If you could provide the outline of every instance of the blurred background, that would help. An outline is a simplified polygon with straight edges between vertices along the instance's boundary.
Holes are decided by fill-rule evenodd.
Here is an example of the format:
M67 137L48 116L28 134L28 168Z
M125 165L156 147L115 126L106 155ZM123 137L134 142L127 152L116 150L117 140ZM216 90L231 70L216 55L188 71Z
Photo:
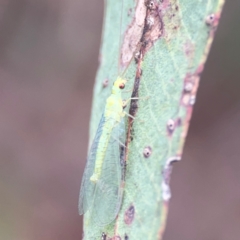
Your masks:
M77 206L80 183L87 152L88 132L93 85L97 68L103 16L103 1L63 0L0 0L0 209L0 240L80 240L82 235L82 217L78 216ZM186 143L182 162L175 165L172 177L171 185L173 196L170 203L170 211L164 240L240 240L240 234L240 126L240 60L239 1L228 0L225 6L217 33L202 78L190 128Z

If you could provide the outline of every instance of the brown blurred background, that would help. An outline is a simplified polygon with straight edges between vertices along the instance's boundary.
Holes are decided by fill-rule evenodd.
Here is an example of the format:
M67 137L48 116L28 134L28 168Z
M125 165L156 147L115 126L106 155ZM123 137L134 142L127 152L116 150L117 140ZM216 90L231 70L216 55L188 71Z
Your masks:
M82 232L82 217L78 216L77 206L80 183L87 152L88 132L93 85L98 62L98 52L100 43L103 13L103 1L63 0L0 0L0 209L0 240L74 240L81 239ZM240 1L228 0L225 6L219 28L202 77L198 96L182 162L175 166L171 183L173 195L170 205L170 212L164 240L240 240L240 130L239 126L240 120L240 33L239 29L240 17Z

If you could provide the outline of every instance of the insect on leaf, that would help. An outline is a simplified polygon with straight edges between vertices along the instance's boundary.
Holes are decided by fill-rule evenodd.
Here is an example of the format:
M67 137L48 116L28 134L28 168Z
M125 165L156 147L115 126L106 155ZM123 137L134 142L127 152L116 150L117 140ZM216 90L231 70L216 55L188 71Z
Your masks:
M90 217L90 221L95 223L100 226L111 223L115 219L121 205L123 191L122 186L123 166L121 156L124 155L125 148L123 147L125 134L124 127L124 123L123 118L120 123L115 124L112 130L106 138L109 137L108 145L106 149L99 149L99 142L103 132L103 128L115 121L116 120L111 118L106 121L104 115L101 120L87 160L87 164L84 172L79 199L79 213L83 214L89 211ZM102 168L100 177L96 183L91 181L90 179L93 174L96 161L96 154L98 150L104 155Z

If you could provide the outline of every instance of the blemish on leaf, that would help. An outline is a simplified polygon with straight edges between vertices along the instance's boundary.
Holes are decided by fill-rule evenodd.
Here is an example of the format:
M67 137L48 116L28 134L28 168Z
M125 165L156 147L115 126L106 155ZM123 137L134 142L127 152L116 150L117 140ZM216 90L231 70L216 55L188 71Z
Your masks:
M136 79L135 77L134 86L134 88L131 96L132 98L136 98L137 99L132 99L131 101L130 108L129 112L131 116L135 116L138 108L138 100L137 98L139 97L138 92L138 90L140 82L140 73L141 69L138 74L139 75Z
M102 84L103 88L106 88L109 84L109 78L108 80L107 78L103 80Z
M173 166L171 165L175 162L177 162L181 160L181 156L175 156L168 158L163 169L162 175L163 173L162 190L162 199L165 201L169 201L171 197L170 180Z
M169 119L167 123L167 129L169 134L172 134L175 128L175 123L173 119Z
M125 233L124 240L129 240L129 238L127 234L126 235Z
M143 151L143 155L145 158L149 158L151 156L152 152L152 148L150 146L146 146L148 147L145 147Z
M152 16L148 16L146 20L148 27L151 28L154 24L154 18Z
M129 225L133 222L135 213L135 209L133 205L132 205L125 211L124 218L124 222L128 225Z
M138 45L137 55L136 53L135 57L135 61L137 64L137 68L134 82L134 86L133 91L131 97L132 99L130 105L129 113L131 116L135 116L137 112L138 108L139 87L142 74L142 69L141 64L147 51L153 46L154 41L158 40L162 35L163 23L160 14L158 10L158 3L154 0L152 1L146 0L147 10L143 0L139 0L137 5L136 12L138 8L144 8L145 11L141 12L144 21L143 22L140 40L134 43L135 46ZM130 53L130 57L131 59L135 50L131 52L130 46L131 46L129 37L135 34L131 32L131 26L127 31L124 38L124 43L121 52L122 56L125 56ZM128 145L132 139L131 133L133 129L133 119L128 118L128 127L127 134L126 147L128 150ZM126 162L128 158L128 152L127 150L125 160ZM136 24L137 17L132 24ZM122 57L122 61L124 65L124 60ZM138 39L134 38L135 42ZM150 21L152 23L149 25Z
M181 156L174 156L169 158L168 157L166 164L165 163L165 167L166 169L169 165L173 165L172 164L181 160Z
M125 176L127 164L124 159L125 157L125 146L121 145L120 148L120 163L123 170L122 173L121 180L122 178L125 182Z
M141 43L144 49L144 53L146 52L152 47L153 43L161 37L163 32L163 24L161 15L158 8L159 6L159 4L154 0L147 0L146 3L147 10L146 15L145 24L143 34L141 39Z
M182 97L182 104L187 107L189 106L193 106L195 102L197 89L198 88L200 76L198 75L201 73L198 73L199 69L198 68L194 74L186 74L186 76L184 80L183 92Z
M156 4L154 0L146 0L145 5L146 3L147 8L149 8L151 10L155 10L157 5Z
M139 41L140 41L144 26L145 17L146 13L146 8L144 4L144 0L139 0L138 2L137 0L137 5L134 11L135 15L134 14L132 22L126 31L124 38L123 43L121 50L121 64L124 68L129 63L132 58L132 57L137 49Z
M215 18L215 14L209 14L211 15L207 16L205 21L207 25L212 26L214 24Z
M128 11L128 16L131 16L132 12L132 8L131 7Z
M161 17L164 27L164 31L163 35L166 40L169 41L177 35L175 34L179 31L181 24L181 18L178 11L178 2L177 0L171 1L173 0L165 0L160 3L158 8L159 14Z
M134 139L134 134L135 136L134 129L132 126L129 130L130 132L130 136L129 136L132 142Z
M107 239L107 235L103 232L101 238L101 240L106 240Z
M140 54L141 56L140 51L137 51L134 56L135 61L136 65L140 59Z
M180 118L179 117L176 121L176 127L180 127L182 124L182 119Z
M189 100L189 104L192 106L195 104L196 100L196 96L195 95L191 95Z
M169 185L167 184L163 181L161 186L162 190L162 199L167 202L168 201L170 200L171 196L171 191Z
M220 17L220 12L216 12L218 13L213 13L207 16L205 20L206 25L210 27L209 37L209 41L207 45L211 46L212 38L213 38L218 25ZM210 48L208 47L207 47L205 48Z
M186 82L184 86L184 91L187 93L191 92L193 88L193 83L191 82Z

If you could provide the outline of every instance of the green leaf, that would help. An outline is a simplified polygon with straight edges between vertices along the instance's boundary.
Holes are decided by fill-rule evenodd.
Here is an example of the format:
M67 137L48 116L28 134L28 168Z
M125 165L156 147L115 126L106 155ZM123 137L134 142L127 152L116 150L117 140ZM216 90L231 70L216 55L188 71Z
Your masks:
M126 117L127 132L126 141L127 151L126 160L127 164L126 171L123 203L117 218L112 224L101 228L91 221L87 213L84 218L84 239L101 239L103 231L106 235L106 239L161 239L165 227L168 208L168 202L171 196L169 185L172 163L181 159L184 141L187 134L188 127L196 96L199 81L220 17L224 0L171 0L147 1L148 7L144 4L144 0L133 1L127 0L106 0L105 18L100 56L100 65L97 75L93 102L90 141L91 142L94 136L105 105L106 98L110 95L112 83L116 80L117 76L123 74L128 81L126 88L130 91L124 94L124 98L139 97L139 100L133 100L128 110L135 120ZM132 57L136 53L141 53L137 65Z

